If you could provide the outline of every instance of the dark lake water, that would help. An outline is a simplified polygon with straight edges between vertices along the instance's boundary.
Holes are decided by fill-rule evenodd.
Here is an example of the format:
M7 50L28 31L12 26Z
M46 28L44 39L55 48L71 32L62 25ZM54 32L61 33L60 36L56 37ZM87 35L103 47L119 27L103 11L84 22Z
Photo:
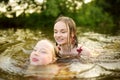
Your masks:
M97 33L93 32L88 32L80 33L82 32L80 28L78 28L78 39L81 44L87 47L91 50L93 57L90 59L82 59L78 60L74 59L64 59L60 60L56 63L46 66L35 66L29 65L29 56L33 48L37 42L38 41L44 38L47 38L54 42L52 30L46 29L48 30L45 29L33 31L28 29L25 30L21 29L17 29L16 33L15 31L14 33L12 29L4 30L0 30L0 80L120 80L120 36L113 36L102 34Z

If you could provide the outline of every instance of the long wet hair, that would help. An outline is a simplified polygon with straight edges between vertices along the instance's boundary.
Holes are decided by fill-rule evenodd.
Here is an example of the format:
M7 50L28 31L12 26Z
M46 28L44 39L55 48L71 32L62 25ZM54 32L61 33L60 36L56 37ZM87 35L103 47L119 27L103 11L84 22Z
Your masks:
M70 47L72 46L73 47L77 47L78 45L78 41L76 33L76 25L73 19L69 17L63 16L61 16L57 18L55 22L55 24L60 21L64 22L65 23L68 30L68 47L72 48ZM57 42L56 45L58 45Z

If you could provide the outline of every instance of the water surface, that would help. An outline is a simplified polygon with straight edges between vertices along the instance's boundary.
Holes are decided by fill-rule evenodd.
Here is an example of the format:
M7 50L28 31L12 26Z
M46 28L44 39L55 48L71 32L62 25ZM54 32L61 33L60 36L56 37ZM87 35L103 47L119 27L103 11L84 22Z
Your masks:
M51 30L45 31L47 30L41 30L43 31L38 30L34 31L28 29L24 30L23 29L19 29L15 32L14 33L12 29L6 30L0 30L0 80L39 80L44 79L51 80L49 79L57 80L55 79L70 80L78 79L83 80L99 80L114 79L118 80L120 77L119 78L120 72L120 36L113 36L107 35L91 32L87 32L81 33L80 29L78 27L78 35L79 43L87 47L91 50L93 57L89 59L84 58L82 59L59 59L58 62L47 66L35 66L29 65L29 56L33 48L37 42L38 41L44 38L47 38L54 42L53 35L53 33L51 33Z

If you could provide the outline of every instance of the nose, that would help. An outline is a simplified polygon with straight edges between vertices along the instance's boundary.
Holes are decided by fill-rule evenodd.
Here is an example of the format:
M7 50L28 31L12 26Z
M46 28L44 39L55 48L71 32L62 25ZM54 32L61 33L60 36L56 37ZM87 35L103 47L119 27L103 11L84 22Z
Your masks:
M56 37L60 37L61 35L60 31L59 33L58 31L55 35Z
M32 53L36 56L38 56L39 52L38 54L38 51L36 51Z
M36 56L38 56L38 54L36 53L33 54Z

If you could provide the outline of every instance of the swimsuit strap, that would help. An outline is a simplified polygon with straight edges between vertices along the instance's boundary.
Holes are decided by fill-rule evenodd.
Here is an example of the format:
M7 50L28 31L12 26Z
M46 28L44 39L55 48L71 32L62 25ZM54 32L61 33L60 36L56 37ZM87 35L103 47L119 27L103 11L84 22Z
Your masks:
M77 49L78 54L80 57L82 50L82 45L81 47Z
M78 56L80 56L82 51L83 51L83 50L81 45L78 49L75 50L78 52ZM61 49L59 46L57 46L58 50L59 50L57 54L57 57L61 58L62 57L59 52Z

